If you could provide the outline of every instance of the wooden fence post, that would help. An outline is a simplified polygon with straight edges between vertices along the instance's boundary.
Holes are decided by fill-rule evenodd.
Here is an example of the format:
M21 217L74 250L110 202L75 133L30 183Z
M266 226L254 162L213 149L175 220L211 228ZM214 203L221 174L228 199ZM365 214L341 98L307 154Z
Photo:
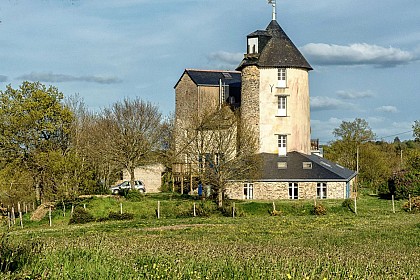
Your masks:
M276 210L275 202L273 200L272 204L273 208L273 212L277 211Z
M395 208L394 195L392 195L392 205L393 213L395 213Z
M235 218L235 202L233 202L232 211L232 217Z
M123 212L123 207L121 202L120 204L120 213L122 216Z
M74 211L74 206L72 203L71 214L70 212L72 218Z
M64 218L66 214L66 210L64 201L62 199L63 211L63 216Z
M49 225L51 228L52 224L52 218L51 209L51 205L49 208Z
M357 199L355 195L354 202L354 211L356 215L357 213Z
M196 216L196 204L194 201L193 210L193 214L195 218Z
M12 213L8 212L8 218L7 216L8 223L8 227L10 230L11 224L11 214Z
M411 213L412 209L412 205L411 198L411 194L409 194L409 210Z
M157 219L161 218L160 217L160 201L158 201L157 208Z

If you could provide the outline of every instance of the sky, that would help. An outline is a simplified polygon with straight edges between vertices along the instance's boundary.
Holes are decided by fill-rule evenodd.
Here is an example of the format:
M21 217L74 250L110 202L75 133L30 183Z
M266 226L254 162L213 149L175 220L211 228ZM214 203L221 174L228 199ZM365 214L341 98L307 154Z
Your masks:
M174 112L175 105L174 86L186 68L235 70L246 51L246 36L254 31L265 29L272 19L272 7L264 0L0 0L0 90L4 91L7 85L17 88L24 81L36 81L57 87L67 97L77 94L91 110L97 111L125 98L139 97L158 106L165 116ZM402 140L413 139L412 126L415 120L420 120L420 0L383 0L379 1L353 0L277 0L277 21L314 68L310 73L311 118L312 138L318 138L323 145L335 139L332 131L343 122L361 118L367 121L378 139L390 142L397 136Z

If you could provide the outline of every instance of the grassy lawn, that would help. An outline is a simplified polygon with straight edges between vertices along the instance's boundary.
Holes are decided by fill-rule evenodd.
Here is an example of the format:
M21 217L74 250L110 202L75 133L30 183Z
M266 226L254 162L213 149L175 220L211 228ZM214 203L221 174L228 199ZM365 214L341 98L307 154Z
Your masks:
M39 242L41 249L31 256L31 262L26 264L18 271L12 274L3 274L2 278L17 279L420 279L420 215L405 213L401 207L404 201L397 201L393 214L391 201L383 200L367 195L358 200L357 215L342 206L341 200L321 201L327 211L325 216L310 215L314 201L275 201L275 206L281 215L271 217L273 203L257 201L247 202L235 201L239 217L226 217L213 211L216 207L209 200L204 203L185 197L161 194L146 197L136 202L113 198L93 198L79 203L79 208L83 204L96 217L105 217L110 211L119 212L121 202L125 211L134 214L134 220L97 222L80 225L68 225L70 213L57 209L53 213L53 227L49 226L48 216L39 222L29 222L29 217L25 216L23 229L15 225L6 234L13 243ZM200 209L211 214L206 217L192 217L193 202ZM157 201L160 201L161 219L156 219ZM3 226L1 230L6 231L8 226Z

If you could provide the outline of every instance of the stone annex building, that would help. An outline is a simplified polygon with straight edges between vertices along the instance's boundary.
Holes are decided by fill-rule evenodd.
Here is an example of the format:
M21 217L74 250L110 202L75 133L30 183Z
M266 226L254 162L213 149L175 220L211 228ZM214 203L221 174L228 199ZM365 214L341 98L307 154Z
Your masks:
M225 192L231 199L336 199L349 198L353 189L356 173L320 156L317 141L311 140L309 87L308 74L312 67L285 33L276 20L274 9L273 18L265 30L258 30L247 35L247 50L242 61L235 71L222 71L186 69L175 86L176 103L175 116L175 143L179 142L182 135L183 125L192 118L192 112L200 112L204 110L216 110L226 103L233 109L240 108L240 119L253 127L258 139L258 152L263 159L261 175L257 178L245 178L231 182ZM175 177L183 190L184 184L189 184L191 191L194 187L194 167L189 164L186 156L181 165L174 167Z

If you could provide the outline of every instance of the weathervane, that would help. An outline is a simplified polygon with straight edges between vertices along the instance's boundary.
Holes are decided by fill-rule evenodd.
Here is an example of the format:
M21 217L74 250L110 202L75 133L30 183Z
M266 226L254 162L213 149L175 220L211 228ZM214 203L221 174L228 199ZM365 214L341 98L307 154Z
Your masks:
M272 20L276 20L276 0L268 0L268 4L271 4L273 8L272 15Z

